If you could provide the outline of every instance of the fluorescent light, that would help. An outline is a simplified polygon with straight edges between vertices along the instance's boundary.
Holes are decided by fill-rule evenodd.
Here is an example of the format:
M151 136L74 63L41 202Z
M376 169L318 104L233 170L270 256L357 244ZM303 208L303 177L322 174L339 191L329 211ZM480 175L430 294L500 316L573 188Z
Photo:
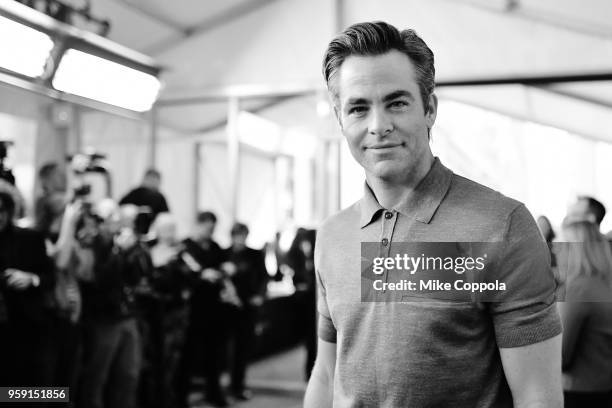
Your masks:
M160 88L160 82L155 76L75 49L68 49L62 58L52 83L54 88L61 91L100 101L105 103L140 112L149 110L157 98Z
M30 77L38 77L42 75L44 71L46 61L49 56L54 44L50 37L44 33L27 26L0 16L0 67Z

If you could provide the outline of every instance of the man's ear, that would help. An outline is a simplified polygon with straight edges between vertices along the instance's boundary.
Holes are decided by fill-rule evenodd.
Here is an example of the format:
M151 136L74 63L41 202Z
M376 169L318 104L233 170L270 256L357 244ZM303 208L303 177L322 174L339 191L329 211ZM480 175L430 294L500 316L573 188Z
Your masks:
M426 111L425 116L426 114L427 127L432 128L435 122L437 114L438 100L437 96L432 92L429 97Z
M341 129L343 129L343 127L340 114L340 110L337 104L335 103L334 102L333 107L334 114L338 122Z

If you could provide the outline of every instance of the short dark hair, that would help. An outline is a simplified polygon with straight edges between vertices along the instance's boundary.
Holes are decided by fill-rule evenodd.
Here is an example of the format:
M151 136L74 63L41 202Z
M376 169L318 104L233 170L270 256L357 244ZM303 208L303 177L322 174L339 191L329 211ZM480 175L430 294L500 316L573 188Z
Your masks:
M146 170L144 177L155 177L159 179L161 179L161 173L157 170L153 168L150 168Z
M51 176L59 167L58 163L54 162L50 162L41 166L38 173L40 179L45 179Z
M242 223L238 222L236 222L232 227L230 232L231 236L240 235L247 235L249 234L249 230L248 226Z
M208 211L204 211L197 214L196 221L198 224L203 223L209 222L216 223L217 219L216 215L212 212Z
M429 98L434 90L435 82L434 53L413 29L400 30L387 23L378 21L354 24L346 29L329 43L323 59L323 74L330 92L336 98L338 93L333 84L334 78L346 58L352 55L369 56L375 56L384 54L392 50L396 50L407 56L414 65L421 96L425 110L427 112Z
M15 200L11 193L7 191L0 191L0 201L7 212L9 216L9 219L12 219L15 213L15 211L16 205Z
M586 201L588 206L588 211L595 216L595 220L597 224L601 224L602 221L606 214L606 208L601 202L594 198L590 196L579 196L578 199Z

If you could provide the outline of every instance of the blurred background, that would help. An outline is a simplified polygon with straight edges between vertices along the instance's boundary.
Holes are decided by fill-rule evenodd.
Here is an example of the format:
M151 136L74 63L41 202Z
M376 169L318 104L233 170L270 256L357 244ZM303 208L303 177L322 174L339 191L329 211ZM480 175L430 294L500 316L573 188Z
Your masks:
M5 0L0 3L0 141L7 141L3 172L11 172L25 203L23 226L34 223L36 202L43 188L39 170L47 163L59 163L73 183L76 153L88 158L86 173L97 174L90 183L98 199L109 198L118 202L143 181L146 169L157 169L160 190L174 219L177 238L190 236L202 210L217 215L212 239L224 248L233 244L231 230L236 221L248 226L247 246L262 250L269 282L254 330L259 340L247 381L255 397L247 402L233 401L237 406L298 407L304 390L305 334L299 330L310 304L293 299L312 280L296 281L299 268L312 269L312 265L289 259L290 248L302 248L306 259L312 250L296 241L297 232L312 230L326 217L360 199L364 178L342 138L321 77L321 58L329 40L349 24L380 19L402 28L414 28L435 53L439 112L432 134L432 150L451 170L524 202L535 217L546 214L554 230L559 230L567 209L580 195L595 197L605 205L612 204L612 2L599 0L227 0L219 2L190 0ZM189 398L192 406L204 406L197 375ZM610 216L600 224L603 234L612 229ZM103 171L90 171L98 159Z

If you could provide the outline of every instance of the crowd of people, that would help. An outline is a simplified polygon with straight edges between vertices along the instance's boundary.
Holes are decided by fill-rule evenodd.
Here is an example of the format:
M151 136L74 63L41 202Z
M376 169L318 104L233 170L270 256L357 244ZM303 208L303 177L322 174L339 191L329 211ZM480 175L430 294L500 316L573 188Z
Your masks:
M569 208L567 214L562 223L560 233L556 234L549 220L544 216L539 217L537 221L538 226L551 251L551 263L557 279L557 300L563 327L562 360L563 380L566 407L603 407L612 406L612 242L599 230L606 213L605 206L595 198L581 195Z
M264 302L268 280L263 251L246 246L249 229L245 224L235 223L230 231L232 245L224 250L213 239L217 218L213 212L198 212L189 238L179 240L176 221L159 189L161 175L155 170L147 170L141 186L131 191L116 204L111 199L92 202L67 188L66 173L61 165L47 164L38 171L42 193L36 201L34 226L22 229L15 224L16 201L12 193L0 191L0 353L0 384L4 386L65 386L70 388L70 407L187 407L193 386L192 379L197 375L205 378L205 399L214 406L228 406L227 394L219 380L225 369L231 374L229 392L234 400L249 400L251 391L246 387L246 371L253 349L257 310ZM303 285L312 296L312 333L315 333L314 268L312 258L313 241L305 246L297 236L291 250L297 285ZM314 363L314 334L309 341L309 367Z

